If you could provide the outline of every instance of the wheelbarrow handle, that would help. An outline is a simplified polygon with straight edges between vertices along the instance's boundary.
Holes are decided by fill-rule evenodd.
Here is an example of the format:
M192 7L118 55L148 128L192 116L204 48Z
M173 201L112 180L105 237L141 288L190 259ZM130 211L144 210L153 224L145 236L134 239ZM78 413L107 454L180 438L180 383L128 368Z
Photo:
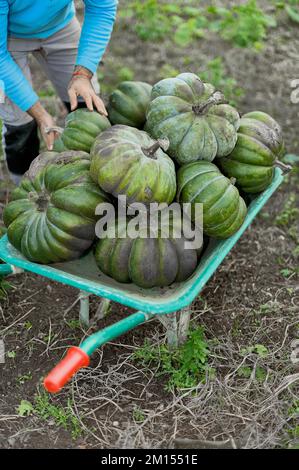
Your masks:
M52 370L44 380L44 386L47 391L51 393L55 393L61 390L66 383L71 379L73 375L81 369L88 366L90 362L90 359L87 353L80 348L75 346L69 348L65 356Z
M143 323L153 317L153 314L138 311L114 324L110 325L86 338L83 342L80 347L73 347L69 348L66 355L62 360L49 374L44 381L44 386L47 391L51 393L55 393L61 390L64 386L78 370L89 365L91 354L99 347L126 332Z

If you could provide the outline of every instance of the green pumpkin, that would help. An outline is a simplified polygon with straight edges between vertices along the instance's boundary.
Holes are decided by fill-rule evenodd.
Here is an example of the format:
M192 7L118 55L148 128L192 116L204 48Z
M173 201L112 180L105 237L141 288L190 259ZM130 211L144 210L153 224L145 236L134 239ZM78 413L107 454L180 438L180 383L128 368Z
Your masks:
M62 153L46 152L35 159L24 176L19 187L13 191L11 199L4 211L3 217L10 243L20 251L25 257L34 262L46 264L56 262L66 261L78 258L91 246L95 237L95 226L96 222L95 209L98 204L107 200L107 196L101 190L91 179L89 174L90 162L90 155L84 152L67 151Z
M142 129L146 119L146 113L150 100L152 86L144 82L134 81L124 81L118 86L116 90L112 92L109 98L108 111L110 121L114 124L122 124Z
M199 257L202 247L198 249L185 249L185 243L187 240L182 233L180 225L176 222L161 223L157 230L151 229L151 237L146 229L135 239L129 237L126 230L128 221L119 225L115 234L114 227L108 227L108 233L106 238L100 239L96 246L95 253L96 262L101 271L121 283L128 283L132 282L138 286L143 288L162 287L168 286L175 282L183 282L191 276L197 267Z
M104 116L96 112L92 112L87 109L77 109L66 116L65 127L61 136L62 142L66 149L84 151L89 153L92 145L96 137L103 131L111 126L109 120Z
M242 225L246 216L247 210L245 202L240 196L238 190L231 180L222 175L218 168L213 163L205 162L194 162L181 167L178 172L178 198L181 203L189 203L193 204L198 203L203 204L203 230L206 235L221 239L227 238L234 234Z
M217 163L225 175L235 178L237 186L246 193L257 193L262 191L270 185L274 176L274 169L275 165L280 166L281 164L277 159L283 154L284 148L281 129L279 125L272 117L265 113L256 111L244 115L240 122L240 127L238 133L238 140L235 148L229 156L219 159Z
M53 147L53 151L58 153L63 152L67 150L69 150L64 146L61 136L56 139L55 139Z
M92 161L90 170L92 178L105 191L115 196L126 195L128 203L137 202L147 203L156 202L165 202L170 204L174 199L176 191L176 175L173 161L160 148L168 144L164 141L154 141L147 133L125 125L115 125L98 136L91 150Z
M213 85L202 82L199 77L191 73L183 73L174 78L165 79L154 85L151 96L152 100L148 107L146 129L154 138L167 137L170 142L168 154L180 164L184 164L200 160L211 161L217 156L223 157L231 153L236 144L240 118L238 112L226 102L223 95L215 89Z

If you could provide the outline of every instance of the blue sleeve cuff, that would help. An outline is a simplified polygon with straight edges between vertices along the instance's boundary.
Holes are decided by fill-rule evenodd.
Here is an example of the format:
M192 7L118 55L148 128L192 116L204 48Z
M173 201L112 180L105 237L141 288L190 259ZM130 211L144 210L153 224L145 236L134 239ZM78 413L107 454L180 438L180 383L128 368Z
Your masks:
M90 71L94 74L96 71L98 64L88 60L88 58L78 55L76 62L76 66L80 66L84 67Z

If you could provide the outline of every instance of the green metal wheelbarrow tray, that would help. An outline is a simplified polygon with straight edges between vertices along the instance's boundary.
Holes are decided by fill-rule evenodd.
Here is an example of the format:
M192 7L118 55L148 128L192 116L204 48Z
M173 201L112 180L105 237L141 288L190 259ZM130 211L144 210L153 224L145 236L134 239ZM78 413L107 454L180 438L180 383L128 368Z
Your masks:
M9 274L19 268L74 287L81 291L81 320L88 322L88 294L94 294L103 298L117 302L137 310L136 312L86 338L79 347L74 346L69 348L64 358L49 374L44 381L45 388L52 393L59 391L70 378L80 369L89 365L90 357L93 352L102 345L154 317L186 309L200 292L233 247L271 196L283 181L283 172L277 167L274 178L271 185L262 193L252 198L248 208L248 213L242 226L237 233L225 240L210 240L206 249L194 274L185 282L163 289L141 289L131 284L121 284L99 272L91 252L78 260L64 263L58 263L50 266L37 264L26 260L9 242L5 234L0 241L0 257L6 264L0 266L0 274Z

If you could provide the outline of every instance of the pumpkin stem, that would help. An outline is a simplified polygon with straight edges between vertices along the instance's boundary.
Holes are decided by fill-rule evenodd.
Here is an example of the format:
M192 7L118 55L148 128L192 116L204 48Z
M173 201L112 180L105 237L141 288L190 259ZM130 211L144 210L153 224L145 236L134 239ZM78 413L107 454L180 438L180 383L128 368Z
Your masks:
M207 113L211 106L222 104L227 104L228 102L225 98L223 94L217 91L213 93L213 94L207 101L199 105L193 105L192 109L195 114L197 115L201 115Z
M283 174L287 174L288 173L292 170L292 166L291 165L287 165L282 162L279 160L275 160L274 165L275 166L279 168L283 171Z
M166 152L169 146L169 140L166 138L162 139L158 139L153 145L148 148L144 148L143 146L142 150L145 155L150 158L155 159L157 158L155 154L156 154L157 150L161 148L162 150Z
M44 211L47 209L49 200L48 196L44 193L41 193L37 198L35 201L35 202L37 206L39 211Z

